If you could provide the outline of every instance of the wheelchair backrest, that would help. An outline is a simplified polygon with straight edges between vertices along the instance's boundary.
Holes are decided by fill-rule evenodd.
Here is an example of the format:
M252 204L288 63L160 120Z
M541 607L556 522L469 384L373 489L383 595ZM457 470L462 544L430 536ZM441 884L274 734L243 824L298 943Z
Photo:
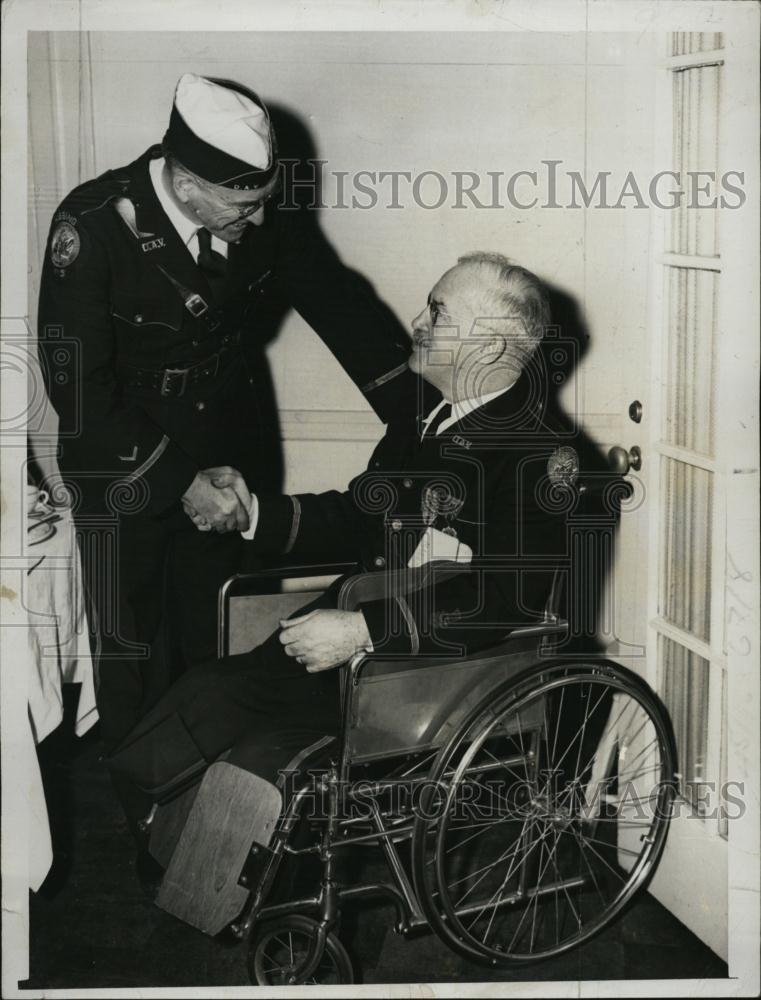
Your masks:
M272 632L278 630L280 620L289 617L323 593L335 579L355 569L354 564L338 564L300 565L261 569L254 572L237 574L226 581L220 589L218 600L218 656L223 657L249 651L267 639Z

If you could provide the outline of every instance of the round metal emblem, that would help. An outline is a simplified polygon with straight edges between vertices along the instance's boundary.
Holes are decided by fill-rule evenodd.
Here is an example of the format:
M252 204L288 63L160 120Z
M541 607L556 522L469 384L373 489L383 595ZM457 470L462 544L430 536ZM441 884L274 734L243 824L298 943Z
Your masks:
M75 226L68 222L60 222L54 231L51 241L51 261L55 267L64 268L73 263L79 255L81 244L80 238Z
M548 460L547 470L550 481L555 485L570 487L576 482L580 468L579 458L575 449L569 446L561 446L555 450Z

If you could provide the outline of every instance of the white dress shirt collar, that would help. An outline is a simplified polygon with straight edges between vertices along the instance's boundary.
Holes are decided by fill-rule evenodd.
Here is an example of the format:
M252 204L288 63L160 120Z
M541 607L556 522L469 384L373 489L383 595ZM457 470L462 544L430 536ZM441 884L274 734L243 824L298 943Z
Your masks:
M197 262L199 251L197 233L201 226L196 224L185 216L176 205L166 190L163 182L162 173L165 162L165 158L161 157L150 161L149 168L151 180L157 197L162 208L185 245ZM212 235L211 242L211 248L226 257L228 252L228 244Z
M436 431L437 436L448 428L461 420L467 415L508 391L515 385L515 381L508 386L483 395L458 401L452 405L452 414L440 424ZM443 398L440 403L432 410L424 421L422 433L424 434L429 424L440 410L448 403Z

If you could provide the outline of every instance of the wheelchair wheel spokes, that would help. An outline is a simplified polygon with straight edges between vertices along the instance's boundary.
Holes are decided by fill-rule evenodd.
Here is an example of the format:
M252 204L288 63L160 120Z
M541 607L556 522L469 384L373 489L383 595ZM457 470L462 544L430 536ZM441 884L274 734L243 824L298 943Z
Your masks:
M496 962L547 958L580 943L607 924L653 871L665 839L673 793L674 759L670 729L655 699L636 678L614 665L571 667L557 664L509 690L479 718L472 719L445 749L432 772L441 785L441 809L435 820L417 820L418 881L432 924L449 943L471 956ZM481 771L489 760L504 762Z
M332 932L327 935L323 951L315 970L307 978L303 974L310 957L318 926L314 920L300 915L292 915L262 926L252 943L249 956L249 969L251 981L259 985L335 985L354 982L351 963L345 948Z

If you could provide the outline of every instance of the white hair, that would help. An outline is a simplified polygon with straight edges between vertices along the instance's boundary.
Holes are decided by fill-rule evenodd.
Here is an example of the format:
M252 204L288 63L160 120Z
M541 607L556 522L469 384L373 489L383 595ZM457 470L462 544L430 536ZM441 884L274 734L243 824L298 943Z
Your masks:
M473 267L481 274L484 292L483 319L480 325L497 330L501 333L512 331L508 338L513 353L523 369L541 340L550 320L550 309L546 290L537 277L525 268L513 263L505 256L497 252L475 251L458 258L457 265ZM515 334L516 320L521 330Z

